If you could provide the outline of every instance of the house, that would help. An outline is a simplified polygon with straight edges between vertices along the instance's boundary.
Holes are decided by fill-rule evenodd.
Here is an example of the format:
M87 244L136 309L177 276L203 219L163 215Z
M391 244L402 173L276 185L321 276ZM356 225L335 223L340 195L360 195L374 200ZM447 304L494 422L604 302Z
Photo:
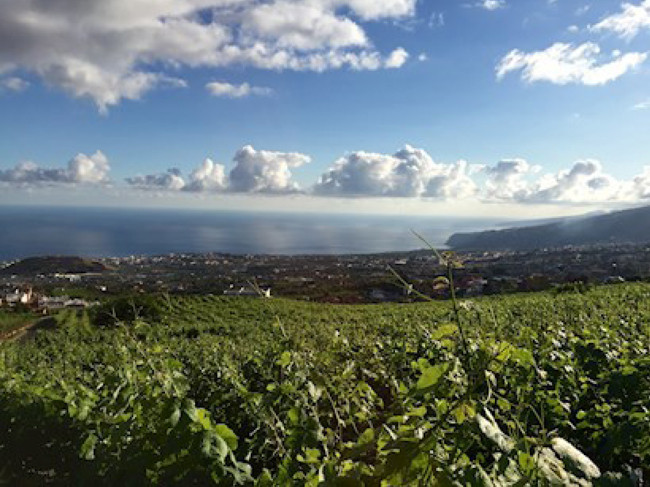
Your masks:
M627 281L621 276L615 275L617 276L608 276L601 281L605 284L617 284L624 283Z
M465 280L463 284L462 289L466 296L478 296L483 294L484 290L488 283L488 281L480 276L478 277L475 276Z
M24 305L28 305L32 303L34 299L34 295L31 288L26 291L22 291L16 288L12 293L6 294L3 301L6 306L12 307L20 304Z
M90 304L86 301L82 299L74 298L76 299L69 299L65 301L64 306L67 308L80 309L84 309L90 306Z
M64 309L66 302L69 298L64 296L60 297L53 297L43 296L38 299L38 308L41 309L50 311L51 310Z
M256 297L271 298L271 288L265 289L255 289L251 287L243 286L238 288L232 285L222 293L225 296L252 297Z
M20 299L19 300L21 304L26 305L31 303L33 299L33 293L31 288L29 288L26 292L22 292L20 295Z

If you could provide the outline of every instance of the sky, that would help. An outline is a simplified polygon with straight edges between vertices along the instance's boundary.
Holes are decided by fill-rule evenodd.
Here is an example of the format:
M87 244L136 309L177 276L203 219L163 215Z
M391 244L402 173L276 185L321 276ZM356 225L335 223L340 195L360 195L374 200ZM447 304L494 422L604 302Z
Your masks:
M39 204L85 206L147 206L288 211L401 213L444 215L543 217L644 204L650 197L650 59L650 0L384 0L18 0L0 3L0 204Z

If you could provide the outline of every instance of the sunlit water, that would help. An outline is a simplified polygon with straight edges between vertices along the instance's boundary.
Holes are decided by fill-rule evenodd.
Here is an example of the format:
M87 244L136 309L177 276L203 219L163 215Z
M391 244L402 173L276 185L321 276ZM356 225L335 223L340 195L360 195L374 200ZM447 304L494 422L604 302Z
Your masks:
M155 255L186 252L211 252L259 254L322 254L371 253L422 248L421 243L411 234L411 228L426 236L433 245L442 246L451 234L458 231L474 231L494 226L498 222L482 219L458 219L431 217L296 214L202 211L98 209L22 207L0 207L0 260L5 260L38 255L124 256L129 255Z

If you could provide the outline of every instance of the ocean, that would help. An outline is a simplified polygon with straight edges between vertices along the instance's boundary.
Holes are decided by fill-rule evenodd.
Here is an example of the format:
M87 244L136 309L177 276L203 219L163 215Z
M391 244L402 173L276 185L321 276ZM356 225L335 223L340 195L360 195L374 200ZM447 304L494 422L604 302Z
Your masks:
M482 230L497 225L497 221L485 219L467 219L413 216L343 215L176 210L50 207L24 207L2 206L0 210L0 261L42 255L74 255L90 257L216 252L242 254L336 254L369 253L410 250L424 247L410 231L414 230L426 237L435 246L441 247L453 232Z

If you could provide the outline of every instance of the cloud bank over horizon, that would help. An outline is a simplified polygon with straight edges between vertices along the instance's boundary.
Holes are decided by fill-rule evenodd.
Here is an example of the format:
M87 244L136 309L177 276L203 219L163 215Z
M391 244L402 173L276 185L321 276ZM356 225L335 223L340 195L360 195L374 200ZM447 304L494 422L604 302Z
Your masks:
M207 157L202 164L192 171L186 179L178 169L172 168L163 173L126 178L126 183L141 190L170 191L183 191L197 193L212 193L229 192L233 193L286 194L301 192L299 185L292 180L292 170L310 162L311 158L304 154L256 150L249 145L238 150L233 159L234 166L227 176L225 165L217 163Z
M385 154L360 151L348 153L337 160L311 186L303 188L295 181L293 172L312 161L310 156L302 153L258 150L248 145L235 152L229 172L225 165L207 158L186 176L176 167L160 173L125 177L126 187L136 191L170 195L181 192L207 195L252 194L277 196L299 194L320 198L369 199L388 198L448 201L479 201L483 203L550 204L566 204L570 205L632 203L650 200L650 165L630 179L618 179L605 171L601 162L595 159L582 159L554 173L544 172L542 166L533 164L522 158L503 159L492 165L471 164L464 160L448 163L437 162L424 150L408 145L393 154ZM30 161L21 162L13 168L0 171L0 187L27 189L42 186L120 185L109 179L110 166L108 159L100 150L91 155L79 154L69 161L65 168L44 168Z
M70 160L65 168L44 168L31 161L22 161L13 168L5 170L0 170L0 184L22 187L31 187L45 185L70 184L103 184L109 182L108 174L110 170L110 166L107 157L99 150L90 156L80 153Z

